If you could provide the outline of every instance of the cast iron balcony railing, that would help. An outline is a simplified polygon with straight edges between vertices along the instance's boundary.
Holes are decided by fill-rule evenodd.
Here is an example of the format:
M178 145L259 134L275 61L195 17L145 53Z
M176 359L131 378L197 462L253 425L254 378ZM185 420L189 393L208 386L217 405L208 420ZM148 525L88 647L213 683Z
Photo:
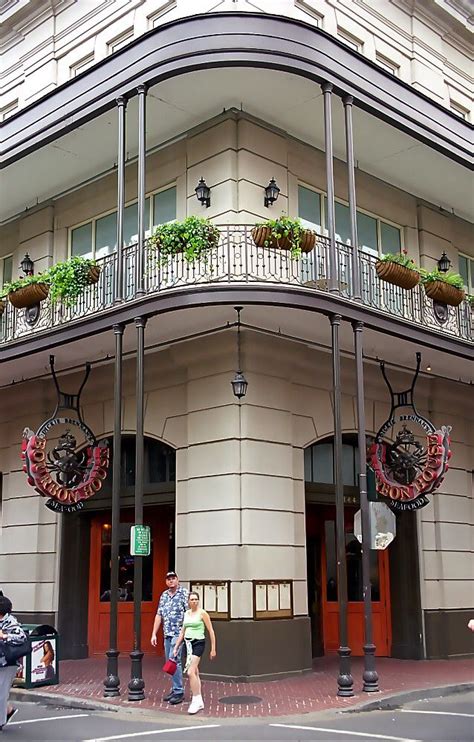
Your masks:
M182 254L163 259L154 251L147 248L145 258L145 291L149 296L197 285L248 284L259 285L273 284L303 287L309 291L328 292L329 239L319 236L312 252L293 259L288 251L256 247L251 235L252 226L230 225L221 228L221 239L218 246L197 261L187 262ZM375 270L376 256L359 249L358 257L361 280L361 303L379 312L400 318L410 323L469 341L474 339L472 311L467 302L463 302L458 308L448 307L444 317L437 316L432 300L427 297L421 285L407 291L379 280ZM39 319L33 327L27 323L24 311L16 309L8 302L0 323L0 344L6 344L38 332L43 332L111 308L115 305L115 291L116 253L98 260L101 270L99 282L88 287L73 306L52 305L48 299L42 303ZM338 285L341 297L354 301L352 266L352 247L337 242ZM137 244L124 248L123 255L124 302L133 301L137 295Z

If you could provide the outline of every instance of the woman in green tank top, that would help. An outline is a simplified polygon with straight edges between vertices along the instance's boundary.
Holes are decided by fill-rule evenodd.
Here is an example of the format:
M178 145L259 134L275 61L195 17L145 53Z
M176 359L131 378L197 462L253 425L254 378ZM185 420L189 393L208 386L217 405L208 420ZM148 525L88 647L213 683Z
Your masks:
M211 642L210 660L214 659L216 655L216 642L211 620L207 612L199 607L199 595L192 591L189 595L189 609L184 616L183 626L174 648L174 656L176 656L182 642L185 642L187 650L187 658L185 670L189 676L192 695L192 700L188 710L188 714L194 714L204 708L201 691L201 682L199 674L199 663L205 648L205 629L209 634Z

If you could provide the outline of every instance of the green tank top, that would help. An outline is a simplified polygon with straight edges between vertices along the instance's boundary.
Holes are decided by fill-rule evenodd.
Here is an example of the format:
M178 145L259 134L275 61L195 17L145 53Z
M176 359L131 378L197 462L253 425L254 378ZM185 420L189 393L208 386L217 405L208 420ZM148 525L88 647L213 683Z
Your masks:
M205 626L202 617L202 611L197 611L195 615L189 610L185 613L183 625L185 629L185 633L184 638L188 640L203 640L205 637Z

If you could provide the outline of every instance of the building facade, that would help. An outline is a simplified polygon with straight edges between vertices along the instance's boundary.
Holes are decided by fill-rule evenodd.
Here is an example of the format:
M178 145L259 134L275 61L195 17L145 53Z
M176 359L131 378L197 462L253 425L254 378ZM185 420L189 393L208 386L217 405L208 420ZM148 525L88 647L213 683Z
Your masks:
M415 390L416 410L436 426L452 426L450 468L426 507L397 514L397 535L386 551L371 551L372 613L377 655L407 658L461 657L473 654L465 626L473 611L474 448L472 383L473 315L468 299L453 308L431 301L419 284L411 292L380 281L374 268L379 255L406 251L423 269L432 270L444 253L463 278L467 295L474 293L474 251L472 237L472 92L469 7L464 2L307 2L198 4L184 1L12 2L3 10L2 171L1 273L4 283L14 277L26 252L34 262L34 273L75 255L97 259L101 278L71 307L44 301L35 316L6 302L0 325L0 449L1 497L0 584L25 620L58 625L67 657L101 654L109 648L112 470L120 474L118 649L127 653L133 646L133 564L128 527L134 522L140 333L144 327L144 522L151 527L152 553L143 560L142 635L146 652L164 572L176 567L183 582L198 589L216 624L219 652L211 673L216 677L267 678L310 669L312 658L336 651L340 645L335 494L343 494L347 581L348 644L355 655L364 653L362 558L353 518L359 508L360 430L371 440L390 415L390 398L378 365L381 358L395 390L410 389L419 352L422 362ZM102 489L74 513L54 513L27 482L20 456L23 429L35 430L52 415L58 400L48 362L53 353L61 391L77 394L88 361L92 372L80 398L82 417L98 439L122 448ZM163 261L143 243L157 225L192 215L209 217L220 230L219 244L203 259L189 262L181 255ZM283 214L299 218L319 236L310 253L296 254L254 244L254 224ZM364 425L358 406L355 337L363 335ZM230 383L238 369L249 381L246 396L236 399ZM195 187L202 177L211 189L208 208L196 198ZM265 206L265 187L273 177L280 188L276 202ZM333 460L337 448L343 481L335 483ZM123 370L122 393L117 396L117 365ZM142 236L138 222L141 191L144 219ZM340 390L334 375L340 359ZM124 365L117 362L121 338Z

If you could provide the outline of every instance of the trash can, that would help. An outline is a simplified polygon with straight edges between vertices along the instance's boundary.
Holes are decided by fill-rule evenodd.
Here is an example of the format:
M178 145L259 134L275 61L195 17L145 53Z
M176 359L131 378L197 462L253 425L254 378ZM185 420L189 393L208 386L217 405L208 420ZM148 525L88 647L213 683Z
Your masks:
M30 688L48 685L55 685L59 683L59 635L55 628L49 625L23 624L22 627L28 635L31 641L32 653L19 660L20 665L13 685L26 688Z

